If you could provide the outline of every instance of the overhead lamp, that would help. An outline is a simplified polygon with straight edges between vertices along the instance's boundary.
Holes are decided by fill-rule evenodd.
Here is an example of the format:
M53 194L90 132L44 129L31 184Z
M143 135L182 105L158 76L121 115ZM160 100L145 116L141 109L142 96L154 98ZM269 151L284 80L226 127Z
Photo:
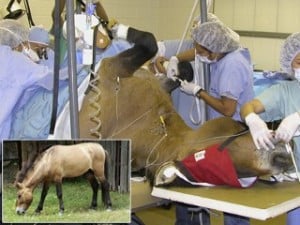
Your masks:
M3 18L6 19L18 19L25 14L25 10L22 9L19 3L20 3L20 0L14 1L16 0L10 0L6 9L8 12L8 14Z

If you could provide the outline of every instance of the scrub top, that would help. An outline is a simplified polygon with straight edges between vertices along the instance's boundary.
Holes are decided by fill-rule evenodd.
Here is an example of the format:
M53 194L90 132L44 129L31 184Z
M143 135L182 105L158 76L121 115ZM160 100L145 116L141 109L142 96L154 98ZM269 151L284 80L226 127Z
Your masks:
M208 92L212 96L220 99L223 96L237 101L237 105L236 110L232 118L238 121L242 121L240 115L240 109L242 105L254 98L253 81L253 72L250 57L249 50L242 48L237 50L226 54L225 56L215 63L210 64L210 84ZM213 107L208 106L208 120L212 119L224 116L212 108Z
M284 81L279 84L274 85L264 91L256 97L263 105L266 111L260 114L261 118L268 122L274 121L285 118L291 114L300 111L300 100L299 96L300 90L300 83L296 80L291 81ZM292 138L296 146L294 154L295 154L296 162L299 169L300 167L300 136Z
M32 93L34 89L42 87L48 89L52 89L53 82L51 74L52 74L48 67L36 64L32 61L26 56L20 52L14 51L8 46L1 45L0 48L0 93L1 99L0 122L0 138L1 140L9 137L11 126L11 122L12 114L16 108L21 106L25 104L26 100L30 99L30 95L27 93ZM26 98L24 98L25 90L30 91L26 93Z

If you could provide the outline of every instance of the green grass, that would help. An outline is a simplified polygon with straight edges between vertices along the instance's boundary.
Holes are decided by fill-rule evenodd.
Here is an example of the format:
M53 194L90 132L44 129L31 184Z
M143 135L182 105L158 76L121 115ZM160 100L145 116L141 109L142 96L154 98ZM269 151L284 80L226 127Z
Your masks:
M29 223L52 222L73 222L80 223L78 222L105 223L125 223L130 221L130 193L121 194L116 192L110 192L110 195L112 203L112 211L106 211L101 199L101 189L98 193L98 208L95 210L90 210L89 208L92 196L92 189L86 180L82 179L77 179L74 181L63 181L63 197L65 210L63 215L59 215L59 207L54 185L51 186L45 201L43 210L39 215L34 212L40 198L41 188L38 186L34 192L34 198L32 203L25 215L17 215L15 211L15 206L17 191L15 187L11 184L4 184L3 193L3 222L8 223L12 222L17 223L23 223L27 222Z

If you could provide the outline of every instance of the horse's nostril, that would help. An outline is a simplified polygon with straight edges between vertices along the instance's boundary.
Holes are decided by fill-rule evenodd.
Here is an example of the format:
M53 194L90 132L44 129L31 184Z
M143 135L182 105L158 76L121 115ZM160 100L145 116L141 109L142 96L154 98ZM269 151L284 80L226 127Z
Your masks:
M290 158L288 154L277 154L273 156L273 165L283 169L284 170L288 169L291 165L291 163L292 163Z

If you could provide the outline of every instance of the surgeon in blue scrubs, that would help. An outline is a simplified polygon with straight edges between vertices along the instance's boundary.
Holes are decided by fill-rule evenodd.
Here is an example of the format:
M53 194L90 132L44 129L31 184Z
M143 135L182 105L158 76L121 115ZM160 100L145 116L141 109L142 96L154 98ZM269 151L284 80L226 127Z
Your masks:
M11 117L16 108L21 106L26 103L26 99L22 98L22 101L19 101L25 90L33 90L40 87L50 90L53 88L52 71L46 66L36 64L40 59L36 52L33 51L28 41L29 37L29 29L25 27L15 20L6 19L0 21L0 93L1 99L0 122L0 138L1 140L9 137L11 126ZM31 98L28 94L26 98Z
M49 46L50 42L50 36L47 30L41 26L32 26L29 31L29 40L28 40L32 49L37 53L40 59L37 64L45 65L49 67L51 69L53 69L54 63L54 50Z
M175 80L178 73L178 62L183 61L190 61L196 59L202 62L210 65L210 83L207 89L196 83L183 81L180 89L187 94L202 99L208 107L208 120L224 116L233 118L234 120L241 121L240 112L241 106L247 102L253 99L254 95L253 86L253 78L252 66L249 53L247 49L241 47L238 34L233 31L222 23L218 21L210 21L201 24L197 24L192 30L192 38L194 42L194 48L171 57L167 71L167 76ZM189 216L187 206L178 204L176 208L176 214L177 216L176 225L193 224L199 224L199 219L195 216ZM249 219L235 215L228 214L224 214L224 225L231 225L238 224L243 225L249 224ZM202 216L203 224L210 224L208 216Z

